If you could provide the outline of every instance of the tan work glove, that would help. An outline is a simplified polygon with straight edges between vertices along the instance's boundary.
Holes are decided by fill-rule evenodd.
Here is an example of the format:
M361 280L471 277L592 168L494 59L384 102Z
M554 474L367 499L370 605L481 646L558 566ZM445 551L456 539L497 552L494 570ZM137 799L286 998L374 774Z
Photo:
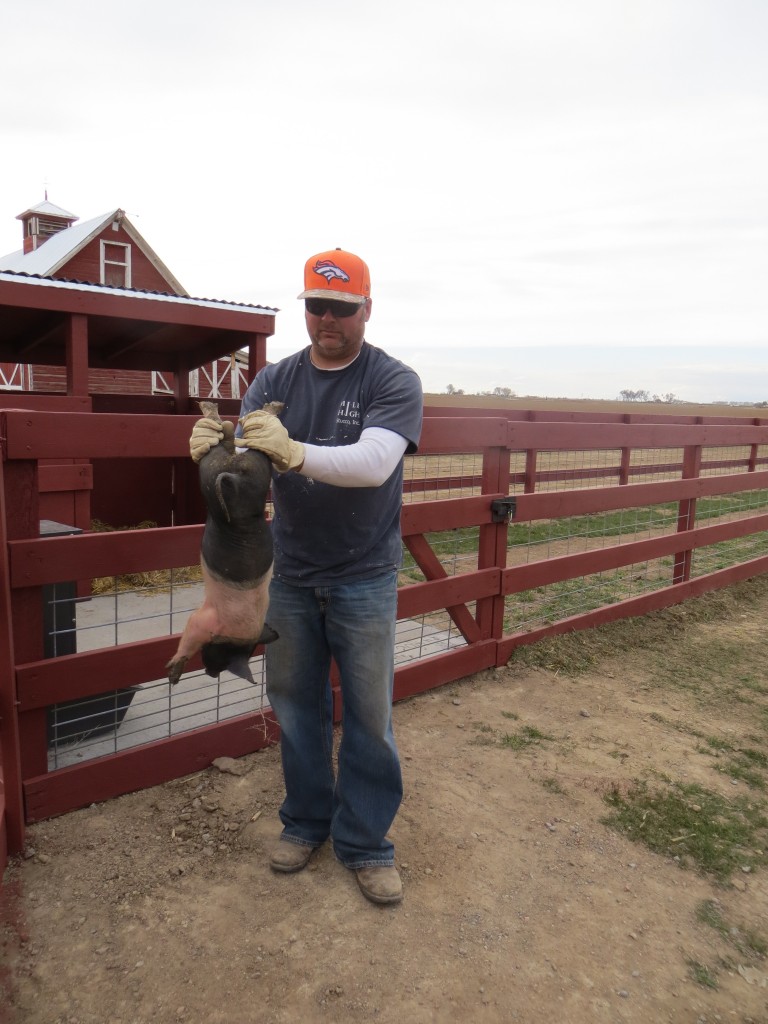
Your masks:
M235 442L246 447L263 451L270 459L279 473L298 469L303 465L305 454L304 445L291 439L285 428L275 415L261 410L255 410L240 420L243 430L242 437Z
M223 439L224 432L222 423L209 418L201 418L195 424L189 442L191 457L196 464L216 445Z

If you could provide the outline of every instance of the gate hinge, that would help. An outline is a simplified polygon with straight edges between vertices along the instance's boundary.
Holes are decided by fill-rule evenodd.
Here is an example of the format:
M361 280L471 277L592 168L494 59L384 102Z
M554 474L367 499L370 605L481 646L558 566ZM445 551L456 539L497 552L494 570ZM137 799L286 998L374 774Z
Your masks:
M516 499L513 497L498 499L491 501L492 523L498 523L508 522L514 516L516 509Z

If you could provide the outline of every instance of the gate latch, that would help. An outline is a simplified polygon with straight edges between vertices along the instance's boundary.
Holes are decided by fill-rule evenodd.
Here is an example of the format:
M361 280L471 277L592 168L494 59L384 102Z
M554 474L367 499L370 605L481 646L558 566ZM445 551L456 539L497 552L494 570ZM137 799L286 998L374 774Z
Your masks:
M516 500L513 496L491 501L492 523L500 523L509 522L514 516L516 509Z

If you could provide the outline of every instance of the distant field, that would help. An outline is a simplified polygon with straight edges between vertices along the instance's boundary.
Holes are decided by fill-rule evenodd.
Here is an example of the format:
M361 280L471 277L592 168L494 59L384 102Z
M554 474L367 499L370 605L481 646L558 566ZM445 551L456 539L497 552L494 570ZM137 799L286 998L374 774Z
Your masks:
M449 406L459 408L488 408L538 410L619 412L624 413L657 413L661 415L699 416L721 416L750 418L761 417L768 419L768 409L754 406L733 406L725 404L662 403L558 398L554 399L526 396L511 398L493 396L432 394L424 395L425 406Z

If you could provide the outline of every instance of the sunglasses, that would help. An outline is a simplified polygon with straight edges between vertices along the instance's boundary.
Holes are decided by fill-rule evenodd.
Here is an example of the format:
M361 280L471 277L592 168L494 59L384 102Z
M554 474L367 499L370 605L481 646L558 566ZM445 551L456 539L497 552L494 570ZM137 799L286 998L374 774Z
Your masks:
M355 314L364 304L353 303L342 301L319 298L307 298L305 301L305 307L307 312L315 316L323 316L328 310L334 318L346 318Z

